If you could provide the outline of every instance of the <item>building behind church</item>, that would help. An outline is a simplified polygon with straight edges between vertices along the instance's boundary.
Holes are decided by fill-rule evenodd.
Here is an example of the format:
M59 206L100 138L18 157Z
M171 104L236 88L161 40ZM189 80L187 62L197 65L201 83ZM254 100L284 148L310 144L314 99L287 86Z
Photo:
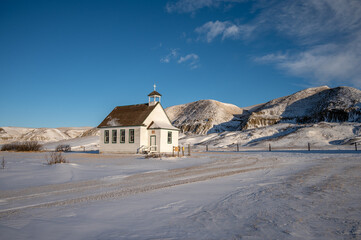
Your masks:
M173 147L178 145L178 137L179 129L173 126L162 106L160 102L161 94L156 91L154 86L154 91L148 95L149 99L149 103L115 107L111 113L100 123L98 127L100 130L100 153L140 153L144 152L165 153L169 153L173 151Z

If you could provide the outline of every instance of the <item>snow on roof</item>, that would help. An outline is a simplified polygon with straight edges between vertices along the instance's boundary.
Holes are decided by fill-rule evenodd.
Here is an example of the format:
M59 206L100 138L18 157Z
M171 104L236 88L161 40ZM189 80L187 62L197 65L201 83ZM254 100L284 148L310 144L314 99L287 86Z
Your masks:
M154 122L154 121L149 125L148 129L166 129L175 130L179 130L179 129L173 126L169 123L165 122L156 122L158 121Z

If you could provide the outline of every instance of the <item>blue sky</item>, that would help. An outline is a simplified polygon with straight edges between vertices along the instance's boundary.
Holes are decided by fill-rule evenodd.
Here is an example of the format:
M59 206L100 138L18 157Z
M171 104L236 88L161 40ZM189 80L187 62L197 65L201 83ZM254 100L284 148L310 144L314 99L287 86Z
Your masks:
M153 83L157 84L157 89L163 96L161 104L165 107L205 99L213 99L245 107L290 94L308 87L323 85L334 87L343 85L361 88L361 0L302 0L297 1L267 0L231 0L113 1L72 0L68 1L34 1L0 0L0 81L1 85L0 100L0 126L47 127L80 126L97 126L115 106L147 102L147 94L153 90Z

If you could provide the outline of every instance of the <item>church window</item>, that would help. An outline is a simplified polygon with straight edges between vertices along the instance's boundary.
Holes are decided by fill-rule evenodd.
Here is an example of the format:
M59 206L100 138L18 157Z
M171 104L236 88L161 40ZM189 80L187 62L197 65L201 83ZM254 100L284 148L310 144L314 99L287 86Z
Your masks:
M134 129L129 129L129 143L134 143Z
M120 132L120 143L125 143L125 129L121 129Z
M168 131L168 144L172 144L172 132L170 131Z
M117 141L117 130L112 130L112 143L116 143Z
M109 143L109 130L105 130L104 133L104 143Z

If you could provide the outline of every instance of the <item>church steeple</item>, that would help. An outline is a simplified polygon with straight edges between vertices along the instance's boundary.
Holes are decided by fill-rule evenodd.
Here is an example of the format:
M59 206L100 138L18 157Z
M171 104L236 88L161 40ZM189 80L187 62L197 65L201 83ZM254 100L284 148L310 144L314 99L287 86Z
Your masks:
M159 102L160 102L161 98L162 95L156 91L156 86L154 83L154 91L149 94L148 93L149 101L149 106L152 106Z

